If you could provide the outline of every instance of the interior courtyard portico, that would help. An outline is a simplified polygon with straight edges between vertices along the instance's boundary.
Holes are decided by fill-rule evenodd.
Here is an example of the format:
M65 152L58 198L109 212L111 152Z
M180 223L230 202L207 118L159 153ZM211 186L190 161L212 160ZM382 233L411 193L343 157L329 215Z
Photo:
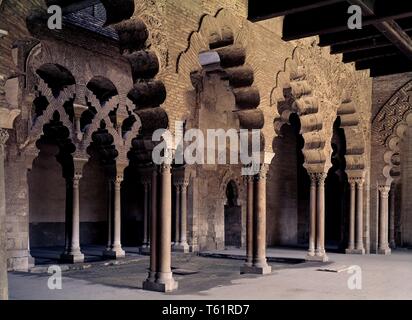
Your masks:
M368 21L364 29L351 31L339 24L346 15L348 3L365 1L315 1L308 7L297 1L274 1L264 12L248 0L159 0L97 0L2 0L0 4L0 284L0 298L7 298L7 271L29 271L42 259L31 252L46 248L60 251L52 258L59 264L81 264L88 260L86 248L93 246L99 250L98 259L121 260L131 254L124 248L134 248L135 253L151 256L143 289L164 292L180 290L172 266L174 254L196 255L236 248L244 252L244 262L239 262L239 273L265 275L273 273L266 252L267 247L304 248L301 259L323 263L330 261L329 254L364 255L390 255L393 250L410 248L412 244L412 203L409 199L412 171L412 72L412 40L400 43L396 38L411 32L412 4L387 12L383 1L377 0L375 7L368 7ZM159 130L190 136L196 128L206 137L209 129L237 132L259 130L259 158L254 175L243 175L247 165L215 162L190 164L178 161L179 146L164 137L154 142L153 135ZM63 7L63 29L49 30L47 8L50 4ZM152 155L162 142L165 146L163 164L156 163ZM327 11L332 19L319 19ZM227 143L227 160L233 155Z

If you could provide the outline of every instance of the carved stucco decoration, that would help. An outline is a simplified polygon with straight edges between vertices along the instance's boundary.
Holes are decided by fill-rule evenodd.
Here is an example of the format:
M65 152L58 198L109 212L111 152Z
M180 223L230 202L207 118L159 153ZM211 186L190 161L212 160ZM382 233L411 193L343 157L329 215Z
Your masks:
M412 91L412 81L410 81L395 93L382 108L372 121L372 135L374 141L385 148L382 165L382 174L385 180L385 185L390 185L393 180L397 180L400 166L400 154L401 150L400 145L404 137L408 127L412 125L412 105L411 101Z
M162 74L169 65L168 39L164 29L165 4L165 0L147 0L145 1L141 1L135 2L135 12L134 16L138 17L146 24L149 31L149 37L146 42L147 49L153 50L158 56L160 63L160 74Z
M411 109L412 84L412 80L405 85L405 86L400 89L392 96L375 117L373 121L373 125L372 129L374 140L378 143L382 145L387 145L388 137L392 135L394 131L395 126L399 123L404 120L405 113Z
M291 58L286 59L284 70L278 73L276 77L276 84L271 93L270 106L279 106L279 116L274 119L275 129L278 135L281 127L288 122L290 114L294 112L300 115L302 126L302 132L305 142L304 153L307 167L310 162L324 163L326 170L330 165L330 155L332 151L330 142L333 134L333 123L340 115L348 146L346 158L348 166L346 170L364 170L366 161L365 156L366 142L368 138L367 133L369 128L366 114L367 106L370 105L365 87L370 88L370 81L364 72L356 72L352 66L345 66L338 57L332 56L324 49L318 47L316 39L296 41L296 46L292 53ZM301 120L311 114L316 121L311 123ZM314 149L319 151L310 153L305 149ZM318 142L307 140L317 137ZM295 103L300 100L306 103ZM306 108L301 108L306 104ZM309 144L309 148L305 146Z
M44 125L51 121L55 112L59 113L60 119L65 127L70 131L70 139L75 146L76 150L73 155L75 159L88 159L89 155L87 149L92 142L92 134L97 131L100 126L101 120L105 120L106 128L114 140L113 144L118 152L117 164L127 164L127 152L132 148L132 141L139 133L141 123L140 119L136 116L136 121L130 130L125 134L121 134L117 127L111 121L109 117L109 112L115 109L117 114L127 114L127 110L133 103L126 98L122 99L118 96L111 97L103 106L93 93L86 88L82 88L78 85L72 85L62 90L56 98L46 83L40 77L37 82L38 86L36 91L36 95L46 97L49 103L42 115L35 119L34 123L29 129L29 134L26 141L20 145L20 151L24 154L30 154L28 158L34 160L38 150L35 145L43 134ZM86 94L84 100L98 111L92 120L91 124L86 127L84 132L81 137L78 136L75 123L71 121L63 106L65 102L71 100L77 95ZM122 100L126 101L127 105L120 104Z

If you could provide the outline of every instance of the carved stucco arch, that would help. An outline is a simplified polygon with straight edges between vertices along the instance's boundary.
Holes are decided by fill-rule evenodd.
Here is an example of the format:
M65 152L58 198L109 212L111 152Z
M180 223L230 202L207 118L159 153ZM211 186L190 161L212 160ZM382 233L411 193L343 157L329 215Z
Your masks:
M321 80L325 82L330 81L327 86L337 88L326 96L319 97L315 92L310 74L313 70L306 68L302 61L302 54L313 49L296 46L293 50L291 56L285 60L284 68L277 73L275 80L276 85L272 90L270 96L270 105L278 107L279 115L274 121L275 132L280 135L280 130L284 124L288 123L291 113L295 113L299 116L301 123L301 132L305 142L303 153L305 157L305 167L310 172L326 171L331 167L330 159L332 151L330 142L333 134L333 124L337 117L341 117L341 127L344 131L347 144L347 152L345 157L347 164L346 172L353 171L359 172L365 169L365 158L366 138L364 133L360 116L357 110L357 103L351 95L352 87L357 83L351 83L352 79L344 77Z
M324 124L325 118L321 111L321 105L328 102L322 101L313 95L311 86L307 80L304 68L298 65L296 58L297 52L300 48L295 48L292 53L292 57L285 60L284 66L284 70L279 72L276 76L276 86L272 89L270 97L271 106L277 106L279 114L273 121L275 131L277 135L281 134L280 130L284 125L289 123L289 118L292 113L296 113L299 116L301 124L301 131L304 141L304 146L302 151L305 159L304 166L309 172L322 172L327 171L330 166L330 152L327 141L327 135Z
M214 16L210 15L205 15L201 17L198 29L189 35L187 48L178 55L176 66L176 72L179 77L179 81L183 83L185 92L193 90L192 75L202 69L199 60L199 53L207 51L216 51L220 55L222 68L227 74L231 90L234 95L236 103L236 113L238 117L240 127L247 129L262 129L267 124L266 117L260 106L266 101L266 97L261 97L258 82L260 70L257 66L258 57L255 56L255 51L249 48L249 32L244 24L249 22L237 18L225 9L220 9ZM242 60L243 57L243 62L226 65L225 60ZM262 143L268 140L266 136L262 136ZM270 150L265 150L272 152L271 146L268 146ZM262 146L267 149L267 145Z
M361 127L361 120L357 110L357 106L355 102L351 100L349 90L345 92L346 97L344 97L342 102L337 111L337 117L340 117L340 128L344 130L346 145L346 152L345 156L346 164L346 171L349 176L355 176L360 175L361 177L366 167L366 139L363 131Z
M406 129L412 125L412 106L411 102L412 94L412 81L410 81L395 93L381 109L372 121L372 137L375 143L376 143L384 148L383 158L380 169L381 169L381 177L383 184L390 185L395 180L399 177L393 172L399 169L400 161L399 155L401 150L399 145L405 136Z
M57 111L63 124L70 132L70 139L76 148L73 157L80 159L87 159L90 157L87 151L92 142L92 135L99 129L101 121L104 120L106 124L106 128L114 140L113 144L119 153L117 161L124 164L128 163L127 154L132 147L132 141L139 133L141 126L141 119L135 114L133 114L136 120L130 130L123 135L115 128L109 117L109 113L115 109L119 112L123 112L124 115L129 115L126 105L120 103L119 95L113 96L102 106L97 98L91 91L86 88L86 91L76 92L76 86L73 85L63 89L56 98L51 90L45 82L39 76L36 94L46 97L49 103L46 109L41 116L36 119L33 125L29 130L28 138L24 144L20 146L20 149L32 162L39 152L35 144L42 137L44 126L51 121L55 112ZM81 140L80 141L76 135L74 124L71 120L63 107L64 103L80 94L85 94L85 101L96 109L97 113L92 120L91 124L86 127ZM132 102L128 101L129 105Z

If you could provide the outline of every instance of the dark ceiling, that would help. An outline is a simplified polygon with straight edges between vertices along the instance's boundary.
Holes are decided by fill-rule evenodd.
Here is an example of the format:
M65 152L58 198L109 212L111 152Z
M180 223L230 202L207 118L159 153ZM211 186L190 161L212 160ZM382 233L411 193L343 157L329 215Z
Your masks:
M321 36L319 46L330 46L332 55L342 53L344 62L355 62L357 70L369 69L373 77L412 71L412 0L281 0L267 1L249 0L249 21L259 21L281 16L285 16L283 28L283 40L288 41L317 35ZM349 30L348 25L348 20L351 15L347 12L350 5L358 5L362 8L363 22L362 29Z

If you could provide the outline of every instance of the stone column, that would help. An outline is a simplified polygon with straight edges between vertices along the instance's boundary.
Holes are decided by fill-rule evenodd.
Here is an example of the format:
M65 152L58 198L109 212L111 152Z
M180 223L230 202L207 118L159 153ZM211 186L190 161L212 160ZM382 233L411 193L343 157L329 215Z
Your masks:
M389 224L389 246L391 249L395 249L396 247L395 234L395 197L396 191L395 193L396 188L396 184L393 184L391 189L389 198L390 200L390 205Z
M244 266L243 265L242 272L245 273L266 274L271 273L271 266L267 265L266 254L266 178L268 169L268 165L261 165L260 172L255 176L254 183L253 214L254 225L253 230L254 234L253 239L253 256L252 267Z
M66 199L65 220L65 248L63 254L64 255L65 255L69 254L71 247L72 229L71 231L72 225L72 215L73 209L72 207L73 203L72 198L73 200L73 178L71 177L66 177L65 182L66 180Z
M247 209L246 218L246 258L245 267L252 267L253 263L253 176L248 176L245 178L247 186L247 206L246 211ZM240 271L243 273L243 266Z
M379 194L380 198L379 205L379 210L380 214L379 221L379 243L378 254L382 254L387 255L391 253L391 250L388 245L388 205L390 186L385 185L381 185L379 188Z
M320 260L325 261L329 261L325 251L325 181L327 174L325 173L318 174L317 198L317 247L315 251L317 256L321 258Z
M174 249L178 247L179 247L180 241L180 218L181 220L180 213L181 215L180 208L180 194L181 184L175 184L175 232L174 245Z
M180 185L181 189L180 201L180 211L181 215L180 220L180 234L179 245L177 249L177 251L187 253L189 252L189 246L187 240L187 191L189 183L189 179L184 179Z
M171 232L172 204L171 206L172 198L172 194L171 190L172 186L171 179L171 164L164 164L161 166L160 183L160 194L161 198L158 216L158 241L156 245L157 259L157 269L154 282L149 279L144 282L143 287L144 289L162 292L169 292L177 289L178 283L174 280L171 269Z
M113 213L112 209L113 185L113 181L110 177L107 181L107 233L107 244L106 249L103 253L104 257L111 249L112 241L112 227Z
M359 254L365 254L365 251L363 241L363 217L364 219L363 210L363 189L364 179L357 179L356 183L357 185L357 198L356 196L357 209L356 216L357 214L356 233L356 253Z
M151 221L150 244L150 268L149 277L143 285L144 288L150 290L151 285L147 284L148 281L154 283L157 270L157 219L158 221L157 214L157 184L158 176L157 169L158 168L154 167L152 172L151 189Z
M144 209L143 234L143 248L148 248L149 246L149 191L150 183L149 181L145 181L143 182L144 190Z
M121 184L123 180L123 175L124 167L122 166L117 167L117 172L116 177L114 183L114 202L113 200L114 208L113 233L113 239L112 244L110 250L105 251L104 255L109 258L113 258L116 259L125 257L125 253L121 245Z
M80 199L79 186L82 175L83 167L87 160L80 160L74 159L74 166L73 189L73 198L72 211L71 242L71 246L70 250L68 254L63 254L60 258L64 261L72 263L79 263L84 262L84 256L81 252L80 247L80 205L79 201Z
M352 254L355 248L355 226L356 198L356 181L353 179L349 179L350 189L351 190L350 195L350 209L349 230L349 243L348 247L346 251L347 254Z
M315 255L315 250L316 228L316 196L317 192L316 183L317 182L316 175L312 174L310 174L311 183L310 190L310 216L309 237L309 247L308 256L310 257L314 257Z
M5 181L4 163L5 151L5 144L7 141L9 136L6 130L0 128L0 300L8 300L8 289L7 266L7 238L5 225L6 219L6 214Z

